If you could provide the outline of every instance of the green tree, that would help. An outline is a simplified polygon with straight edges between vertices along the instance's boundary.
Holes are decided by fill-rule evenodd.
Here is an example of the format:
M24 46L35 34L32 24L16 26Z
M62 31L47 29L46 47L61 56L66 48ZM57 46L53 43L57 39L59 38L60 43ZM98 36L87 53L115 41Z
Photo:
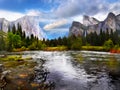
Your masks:
M110 37L108 27L106 30L106 34L105 35L106 39L104 40L108 40Z
M8 32L11 32L11 29L9 24L8 28Z
M105 40L104 47L106 51L108 51L112 48L114 47L113 41L110 39L106 41Z
M7 39L7 50L10 51L14 48L13 43L13 33L12 32L8 32Z
M16 34L16 28L14 24L12 28L12 33L15 34Z
M0 31L0 50L6 50L6 33L5 33L2 31Z
M18 35L14 34L11 32L9 32L7 36L7 46L9 51L13 50L13 48L20 48L21 44L21 37Z
M74 50L80 50L82 45L82 39L80 37L76 37L72 42L71 49Z
M0 50L5 50L5 45L6 47L4 37L2 36L0 36Z
M14 48L20 48L21 44L21 37L18 35L14 34L12 40L13 38L13 44Z

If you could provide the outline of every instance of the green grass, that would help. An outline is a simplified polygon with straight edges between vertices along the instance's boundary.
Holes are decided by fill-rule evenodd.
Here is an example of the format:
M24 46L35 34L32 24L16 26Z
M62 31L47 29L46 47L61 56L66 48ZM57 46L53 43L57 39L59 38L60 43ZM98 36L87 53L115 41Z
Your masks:
M31 63L32 63L35 64L33 62L29 62L28 60L32 60L32 58L30 57L22 58L22 56L20 55L9 55L11 56L7 55L9 56L0 57L0 62L3 63L4 66L7 67L16 67L20 65L27 65ZM33 64L31 64L31 65L32 65Z
M12 56L8 56L0 57L0 60L5 61L14 61L25 60L19 55L20 56L14 55L10 55Z
M62 51L67 50L67 47L63 46L60 46L56 47L47 47L43 50L48 51Z
M105 48L102 46L82 46L82 50L86 50L99 51L105 51Z

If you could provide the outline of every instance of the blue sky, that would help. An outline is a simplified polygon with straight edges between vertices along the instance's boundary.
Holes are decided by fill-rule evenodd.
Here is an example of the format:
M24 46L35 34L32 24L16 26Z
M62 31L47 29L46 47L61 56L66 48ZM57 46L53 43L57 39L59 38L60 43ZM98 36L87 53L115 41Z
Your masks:
M99 20L104 20L109 12L112 12L116 14L120 14L120 0L0 0L0 18L5 18L10 21L13 21L17 19L26 15L34 16L38 16L40 17L40 21L45 24L41 27L45 30L48 31L48 30L61 29L65 30L65 28L68 29L69 24L71 24L73 20L82 22L83 15L88 15L96 18ZM66 24L66 28L65 26Z
M10 16L9 14L4 16L2 17L5 17L9 19L10 20L14 20L20 17L21 14L21 16L26 15L43 15L43 18L46 18L47 15L49 15L49 18L54 19L58 18L61 19L68 18L73 19L78 17L80 20L80 16L85 15L95 16L97 19L97 15L101 14L105 15L109 13L107 12L113 12L117 14L120 13L120 1L118 0L0 0L0 13L2 14L3 12L6 13L8 12L12 14L19 14L13 18L14 17L8 18ZM0 15L1 18L2 16L3 15Z

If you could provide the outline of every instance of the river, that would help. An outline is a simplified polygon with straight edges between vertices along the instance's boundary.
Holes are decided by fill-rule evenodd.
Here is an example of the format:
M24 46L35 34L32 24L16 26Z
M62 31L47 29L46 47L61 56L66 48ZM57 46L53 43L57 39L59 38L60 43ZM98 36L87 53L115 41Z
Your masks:
M29 56L30 56L38 63L38 67L40 63L41 65L41 59L45 61L43 65L43 67L47 69L50 73L48 75L47 80L51 81L55 83L55 90L120 90L120 54L113 54L106 52L87 51L60 51L62 52L56 51L52 52L46 51L26 51L24 52L19 53L22 54L23 58ZM37 83L37 78L36 81ZM39 83L39 80L38 81Z

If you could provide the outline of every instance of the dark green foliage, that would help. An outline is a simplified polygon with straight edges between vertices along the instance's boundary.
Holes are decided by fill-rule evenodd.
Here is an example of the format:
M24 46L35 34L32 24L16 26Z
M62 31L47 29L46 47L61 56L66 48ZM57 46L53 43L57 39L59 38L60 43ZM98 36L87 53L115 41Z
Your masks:
M37 41L33 42L30 46L27 47L31 50L41 50L45 48L47 46L44 44L42 44L42 41Z
M69 50L80 50L82 45L87 46L85 45L89 46L87 45L96 46L104 46L106 50L107 51L111 49L115 45L120 46L120 38L118 34L117 30L113 32L113 30L109 31L107 28L106 31L102 31L102 29L101 29L99 34L96 32L92 32L89 34L85 36L87 37L81 37L79 36L80 37L73 36L60 38L62 37L60 37L56 39L48 40L43 39L42 41L37 38L39 37L37 37L32 34L30 36L26 36L26 34L24 30L23 32L21 25L19 24L16 25L18 26L12 25L14 26L10 28L10 25L8 28L8 33L7 35L3 34L0 33L0 50L6 50L6 49L10 51L15 50L13 49L21 48L23 50L39 50L43 49L47 46L48 47L57 47L61 46L65 47Z
M8 43L7 44L9 52L10 51L15 48L20 48L21 46L21 37L18 35L14 34L11 32L9 32L7 37Z
M61 46L65 46L69 49L74 50L80 50L82 45L82 41L81 37L78 37L73 36L69 37L62 37L64 38L59 37L58 39L46 40L45 43L48 47L54 47Z
M14 24L12 28L12 33L15 34L16 34L16 28Z
M71 44L71 49L74 50L80 50L82 46L82 41L80 37L78 37L74 39L73 40Z
M8 26L8 32L11 32L10 26Z
M108 51L112 48L113 48L114 45L112 40L110 39L107 41L105 41L104 46L106 51Z
M118 33L116 30L114 33L112 29L109 33L108 28L105 33L105 31L102 31L102 28L100 31L100 34L98 34L95 32L93 32L89 34L85 37L82 37L82 42L84 42L83 45L85 45L89 44L93 46L103 46L106 40L107 42L110 38L112 40L114 45L119 44L119 38Z
M0 36L0 50L5 50L5 46L6 47L5 41L3 36Z
M14 50L18 48L21 50L27 50L25 49L30 50L28 49L33 50L38 50L42 49L46 47L45 43L44 43L37 38L39 37L35 37L32 33L31 36L26 36L25 31L23 31L21 26L18 22L17 27L17 29L15 25L14 24L12 28L11 29L9 25L8 30L8 35L7 33L5 37L2 35L5 35L0 33L0 50L6 50L6 48L9 52L10 51Z

